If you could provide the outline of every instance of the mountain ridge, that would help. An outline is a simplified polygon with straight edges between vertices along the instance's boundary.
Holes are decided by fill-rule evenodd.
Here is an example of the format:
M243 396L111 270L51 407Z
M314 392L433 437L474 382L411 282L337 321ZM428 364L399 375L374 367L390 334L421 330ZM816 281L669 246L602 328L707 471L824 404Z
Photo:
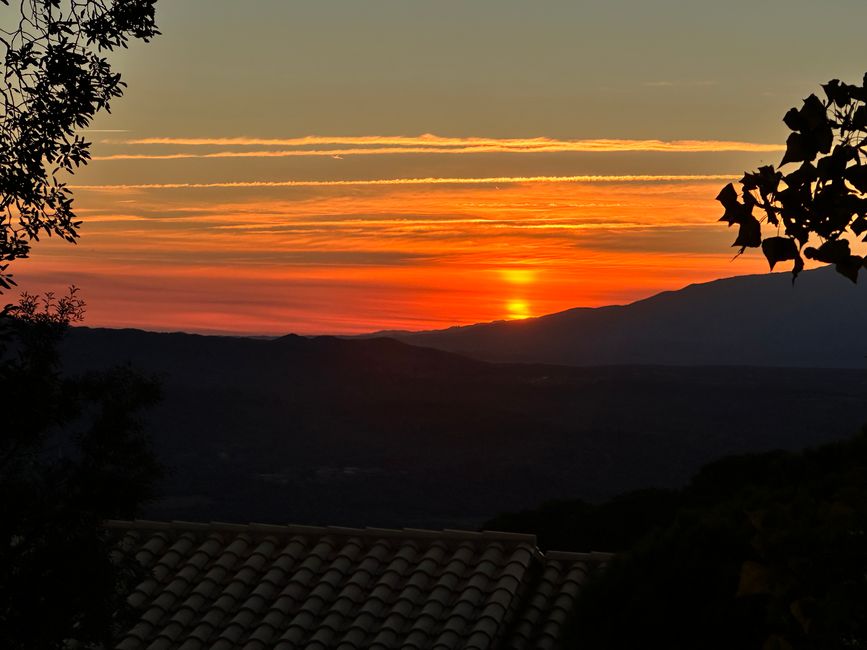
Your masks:
M789 272L739 276L692 284L623 305L574 308L530 319L484 323L418 332L382 331L368 336L389 336L410 344L431 347L486 361L499 362L561 364L577 366L623 365L734 366L864 368L867 344L861 344L861 324L867 323L867 287L851 284L829 267L802 272L794 286Z

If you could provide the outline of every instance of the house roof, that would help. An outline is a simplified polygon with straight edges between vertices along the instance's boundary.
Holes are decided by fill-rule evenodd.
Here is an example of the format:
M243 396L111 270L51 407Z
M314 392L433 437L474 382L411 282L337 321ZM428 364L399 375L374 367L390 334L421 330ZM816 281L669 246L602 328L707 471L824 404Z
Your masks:
M540 553L534 536L513 533L258 525L203 524L179 522L113 521L105 524L117 537L120 551L136 556L148 575L128 597L138 619L120 638L117 650L279 649L449 648L555 648L584 581L607 561L608 553Z

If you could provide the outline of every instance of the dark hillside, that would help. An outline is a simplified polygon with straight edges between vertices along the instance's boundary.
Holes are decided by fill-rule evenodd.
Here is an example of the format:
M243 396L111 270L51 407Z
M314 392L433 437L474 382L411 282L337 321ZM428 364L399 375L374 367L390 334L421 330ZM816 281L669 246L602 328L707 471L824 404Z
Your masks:
M172 470L162 501L151 508L150 516L168 518L319 522L364 525L472 526L499 512L535 506L546 499L578 497L595 500L634 488L682 484L701 464L730 453L786 447L795 448L845 436L858 428L867 414L867 372L854 370L640 367L575 368L535 365L497 365L384 339L362 340L291 337L271 340L83 329L73 330L64 346L68 368L82 370L126 361L164 378L165 399L150 416L160 455Z

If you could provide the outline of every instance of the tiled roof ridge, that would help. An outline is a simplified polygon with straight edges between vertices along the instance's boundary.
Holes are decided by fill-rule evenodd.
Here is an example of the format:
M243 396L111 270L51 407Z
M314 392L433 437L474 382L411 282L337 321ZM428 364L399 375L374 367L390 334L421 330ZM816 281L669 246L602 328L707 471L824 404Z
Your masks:
M583 561L589 561L592 563L604 563L609 561L614 557L615 553L598 551L582 552L560 551L551 550L543 552L544 557L549 560L566 562Z
M359 528L336 526L313 526L294 524L283 525L254 523L242 524L222 522L159 521L140 519L133 520L108 520L103 523L104 527L112 529L162 531L209 532L240 534L244 533L280 535L334 535L350 537L362 537L439 540L486 542L510 542L516 544L527 544L537 548L537 537L531 534L497 531L473 531L453 529L432 530L411 528L396 529L371 527ZM588 554L572 554L578 559L587 559Z

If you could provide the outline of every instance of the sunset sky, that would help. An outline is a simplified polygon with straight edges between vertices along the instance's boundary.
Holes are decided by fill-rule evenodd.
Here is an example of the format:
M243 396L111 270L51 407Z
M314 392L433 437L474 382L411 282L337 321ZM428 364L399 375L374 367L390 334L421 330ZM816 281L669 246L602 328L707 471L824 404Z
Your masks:
M424 329L549 313L573 307L623 303L697 281L768 270L757 251L732 260L734 234L718 223L717 191L745 169L781 159L785 111L832 77L859 82L867 66L867 4L862 0L656 0L424 0L160 0L157 7L161 37L115 58L130 88L92 127L94 161L71 180L82 225L80 244L42 243L13 269L22 289L36 291L78 284L89 304L86 325L255 334L367 332L382 329Z

